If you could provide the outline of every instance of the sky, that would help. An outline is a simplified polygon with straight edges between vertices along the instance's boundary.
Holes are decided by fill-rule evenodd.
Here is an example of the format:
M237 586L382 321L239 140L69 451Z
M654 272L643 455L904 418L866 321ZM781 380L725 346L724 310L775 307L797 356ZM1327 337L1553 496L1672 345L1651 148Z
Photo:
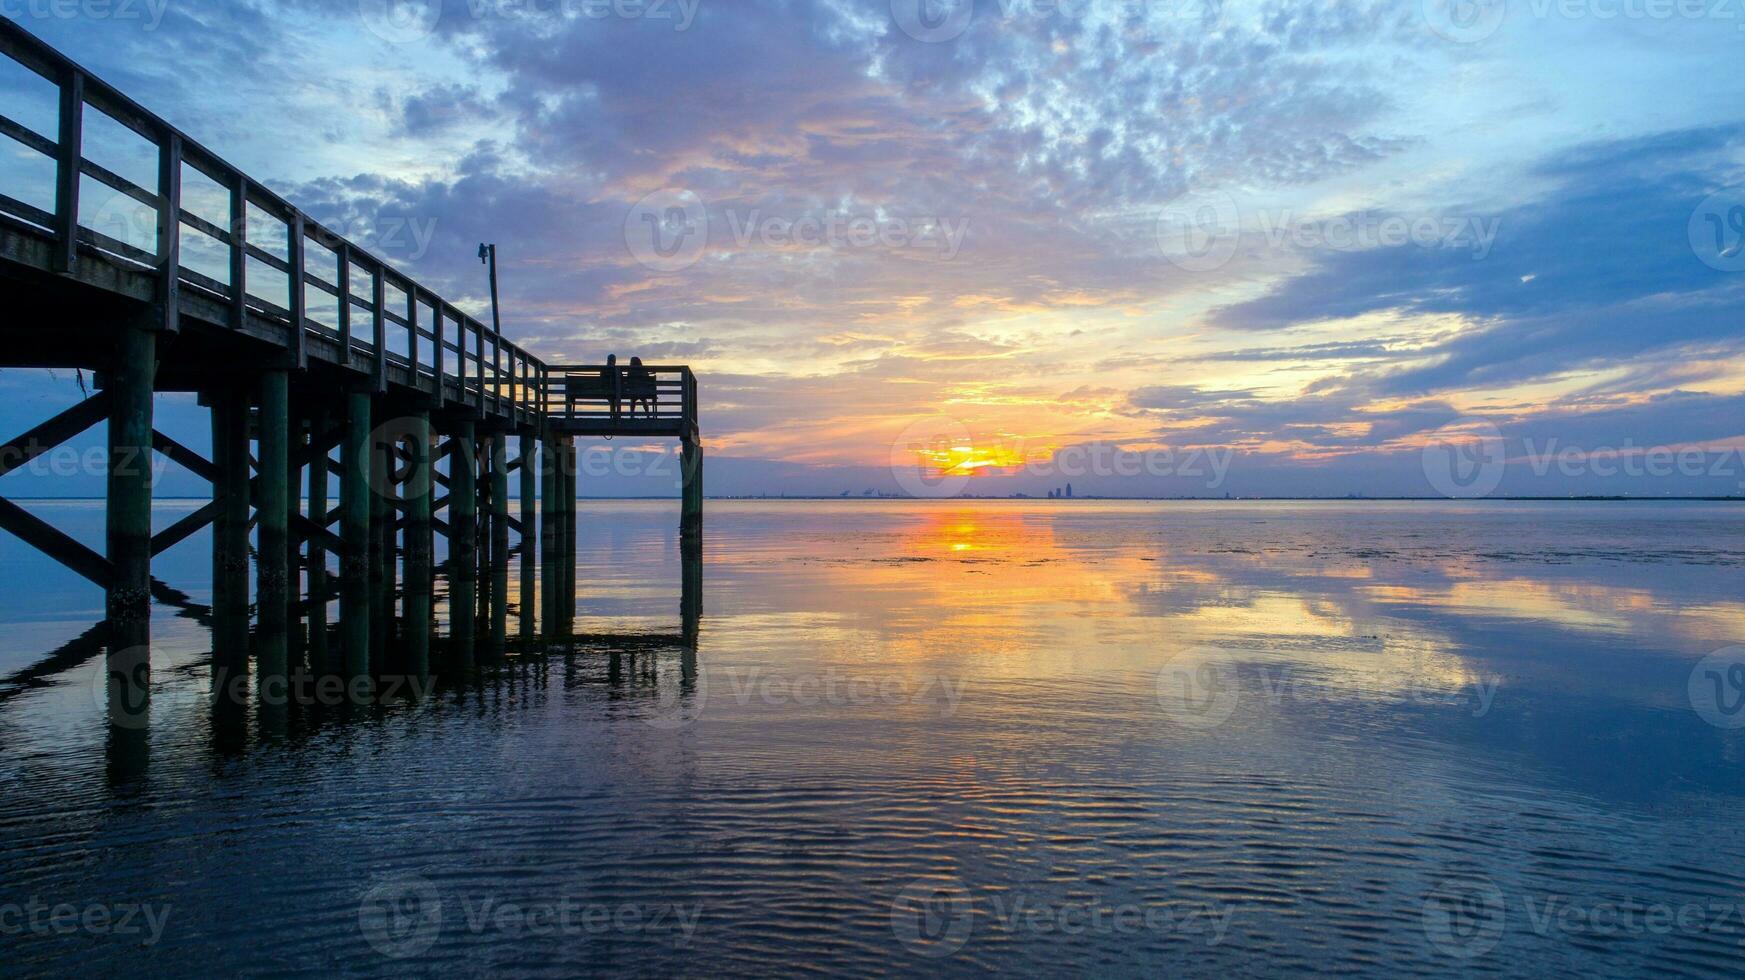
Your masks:
M1745 4L1716 0L973 0L0 0L0 10L322 221L339 227L475 315L489 312L478 243L499 244L505 333L547 360L597 362L610 352L699 371L712 494L1044 494L1074 482L1076 496L1240 496L1745 493ZM21 431L79 391L70 373L0 372L0 424ZM583 493L668 492L633 461L644 447L620 444ZM26 124L53 119L40 83L0 63L0 106ZM28 201L29 153L0 137L0 177ZM86 152L124 172L136 148L97 132ZM164 423L201 432L203 414L186 398L162 396Z

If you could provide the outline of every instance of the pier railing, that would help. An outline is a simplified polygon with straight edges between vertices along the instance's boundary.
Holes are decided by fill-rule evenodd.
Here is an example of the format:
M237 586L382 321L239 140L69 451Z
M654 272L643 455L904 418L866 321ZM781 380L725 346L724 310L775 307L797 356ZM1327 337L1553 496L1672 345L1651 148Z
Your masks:
M646 377L633 374L634 369L621 364L547 366L537 398L544 417L560 430L584 434L609 430L682 434L696 427L696 377L687 366L645 366Z
M58 132L52 138L0 111L0 148L10 141L51 160L55 171L52 208L29 203L11 186L0 186L0 218L52 238L51 271L76 275L83 255L156 277L161 329L179 330L184 292L204 295L228 311L227 329L258 334L261 320L280 325L292 364L303 368L312 355L338 364L386 390L390 368L439 402L472 403L483 413L525 422L537 420L546 386L545 364L361 246L318 222L9 20L0 16L0 53L47 80L58 94ZM145 139L155 150L157 186L147 188L87 158L84 151L88 112L93 110ZM93 209L87 191L105 193L108 201ZM107 216L113 225L101 227L84 215ZM215 192L184 195L185 186Z

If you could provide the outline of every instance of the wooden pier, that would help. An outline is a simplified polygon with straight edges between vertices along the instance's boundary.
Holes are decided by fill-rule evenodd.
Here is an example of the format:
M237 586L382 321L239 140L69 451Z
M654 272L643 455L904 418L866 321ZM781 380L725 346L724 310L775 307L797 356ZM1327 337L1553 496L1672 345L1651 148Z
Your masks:
M560 640L571 635L576 592L576 438L614 436L676 439L683 445L682 539L690 557L702 531L702 462L695 376L684 366L650 367L647 378L599 365L548 365L343 236L337 235L7 19L0 18L0 52L49 81L59 92L59 138L51 140L0 111L0 139L48 157L56 175L52 210L0 186L0 367L81 368L94 372L98 391L86 400L0 446L1 476L102 422L107 425L107 544L99 555L12 502L0 498L0 527L106 590L106 645L112 684L146 690L155 556L212 527L214 655L253 658L262 678L307 671L367 682L389 670L424 673L432 667L432 636L461 667L501 652L509 641L511 557L520 557L518 641ZM94 109L152 143L159 159L156 187L142 187L84 157L86 110ZM161 453L212 484L212 503L154 535L151 454ZM142 248L81 222L81 192L93 187L123 196L154 215L156 248ZM212 416L210 460L154 428L153 394L194 391ZM184 202L183 183L194 178L226 190L229 206L211 214ZM185 242L226 255L228 269L197 270L183 259ZM435 631L439 583L446 583L448 635ZM111 710L138 710L143 695L116 694ZM509 474L520 473L519 516L510 513ZM447 541L447 562L437 567L435 535ZM253 570L255 615L251 630L248 574Z

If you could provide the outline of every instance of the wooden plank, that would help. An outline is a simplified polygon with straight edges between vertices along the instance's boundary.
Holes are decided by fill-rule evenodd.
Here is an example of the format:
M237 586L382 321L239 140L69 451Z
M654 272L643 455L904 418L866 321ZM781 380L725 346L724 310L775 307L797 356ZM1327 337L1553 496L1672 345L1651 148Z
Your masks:
M36 458L108 417L110 403L109 392L104 390L44 422L0 447L0 476L26 465Z
M107 589L114 577L114 568L109 560L71 538L7 499L0 497L0 530L5 530L97 585Z

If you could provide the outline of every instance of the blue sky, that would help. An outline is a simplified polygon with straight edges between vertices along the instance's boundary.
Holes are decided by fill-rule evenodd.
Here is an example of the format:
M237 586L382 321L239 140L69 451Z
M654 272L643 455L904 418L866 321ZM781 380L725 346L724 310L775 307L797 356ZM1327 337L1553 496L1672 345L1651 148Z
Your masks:
M1745 256L1744 7L1719 0L1527 0L1276 3L1238 0L812 0L445 0L154 0L59 7L14 0L3 11L323 220L340 225L463 306L485 311L478 241L501 246L505 329L542 356L593 361L612 351L701 369L716 493L879 491L942 431L974 493L1043 492L1076 472L1080 491L1116 494L1428 494L1427 445L1500 434L1506 467L1499 492L1740 493L1745 485ZM72 381L5 371L0 421L18 431L78 392ZM0 64L0 101L22 122L45 120L42 86ZM1706 453L1706 466L1630 477L1592 464L1650 453ZM1144 475L1058 465L1063 450L1098 459L1100 446L1151 460ZM679 215L675 256L649 252L645 215ZM1216 481L1155 463L1196 454L1231 461ZM186 400L164 398L163 417L196 439L205 422ZM38 174L11 145L0 175L24 197ZM88 153L122 170L139 148L88 136ZM602 477L591 489L624 493L638 482Z

